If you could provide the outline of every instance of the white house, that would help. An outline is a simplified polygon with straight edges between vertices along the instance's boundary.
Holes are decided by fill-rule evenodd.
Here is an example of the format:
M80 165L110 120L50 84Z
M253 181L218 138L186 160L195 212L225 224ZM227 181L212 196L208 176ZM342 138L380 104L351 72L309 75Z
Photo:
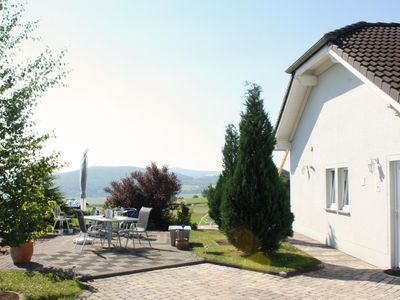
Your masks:
M400 62L400 23L370 23L360 22L326 34L287 70L291 77L276 127L277 150L290 151L291 207L295 217L294 230L339 249L347 253L380 267L391 267L400 266Z

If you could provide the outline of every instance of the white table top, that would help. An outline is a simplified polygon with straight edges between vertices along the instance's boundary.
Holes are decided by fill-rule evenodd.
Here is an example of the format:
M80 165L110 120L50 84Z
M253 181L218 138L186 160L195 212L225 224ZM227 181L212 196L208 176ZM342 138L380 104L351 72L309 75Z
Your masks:
M84 219L87 220L102 222L137 222L139 218L135 218L123 216L116 216L112 218L106 218L103 216L95 215L97 216L84 216Z

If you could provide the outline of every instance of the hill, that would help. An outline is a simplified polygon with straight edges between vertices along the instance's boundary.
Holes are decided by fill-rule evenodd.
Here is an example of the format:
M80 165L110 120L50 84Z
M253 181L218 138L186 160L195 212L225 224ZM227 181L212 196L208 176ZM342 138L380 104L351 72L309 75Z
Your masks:
M135 171L144 171L144 168L127 166L115 167L96 166L88 168L87 197L95 198L96 197L106 197L107 193L104 192L104 188L110 185L112 181L120 180ZM200 194L202 190L211 184L214 186L220 173L216 171L203 171L178 168L170 168L170 171L175 173L182 184L181 194ZM79 198L80 192L80 185L79 181L80 175L80 170L70 171L71 172L60 173L56 175L56 183L68 198Z

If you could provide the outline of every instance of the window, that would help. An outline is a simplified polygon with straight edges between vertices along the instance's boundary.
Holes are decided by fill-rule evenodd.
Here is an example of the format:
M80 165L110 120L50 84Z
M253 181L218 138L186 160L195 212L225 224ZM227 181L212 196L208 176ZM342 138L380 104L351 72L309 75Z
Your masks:
M337 209L336 200L336 196L335 189L336 191L336 186L335 179L336 181L335 174L335 169L327 169L326 177L327 189L327 208L335 210Z
M326 207L328 211L337 211L341 214L350 214L349 197L349 175L347 166L340 168L332 168L326 169Z
M339 193L340 198L339 202L340 206L339 206L341 211L345 212L349 212L349 189L348 172L348 168L340 168L338 169L339 183Z

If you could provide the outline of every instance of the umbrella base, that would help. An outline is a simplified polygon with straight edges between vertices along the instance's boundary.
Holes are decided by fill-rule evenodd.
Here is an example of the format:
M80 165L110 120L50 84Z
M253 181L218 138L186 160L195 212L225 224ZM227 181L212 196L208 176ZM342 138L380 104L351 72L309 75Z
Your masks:
M73 243L78 245L82 245L84 241L84 238L75 238L73 241ZM86 238L85 245L88 244L92 244L94 243L94 239L92 238Z

